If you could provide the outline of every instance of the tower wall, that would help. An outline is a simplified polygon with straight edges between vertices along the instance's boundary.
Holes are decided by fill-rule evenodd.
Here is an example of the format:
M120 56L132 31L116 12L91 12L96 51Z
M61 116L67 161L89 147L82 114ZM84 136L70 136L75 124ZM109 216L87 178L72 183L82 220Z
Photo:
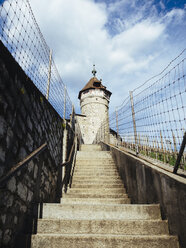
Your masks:
M78 118L79 123L80 125L83 138L85 144L92 144L100 127L102 122L104 121L108 121L108 113L110 96L107 92L101 89L89 89L81 93L80 103L82 115L86 116L84 117Z

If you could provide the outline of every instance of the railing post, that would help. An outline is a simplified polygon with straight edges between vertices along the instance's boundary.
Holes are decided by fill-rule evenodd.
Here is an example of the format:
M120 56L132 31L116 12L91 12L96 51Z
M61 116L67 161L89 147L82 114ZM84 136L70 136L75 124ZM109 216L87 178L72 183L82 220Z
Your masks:
M48 77L47 89L46 98L48 101L49 97L50 86L51 76L51 72L52 58L52 50L50 50L49 64Z
M139 151L138 150L137 132L136 127L135 114L134 107L133 96L133 92L131 91L129 92L130 94L131 105L132 111L133 124L134 130L135 143L136 149L136 153L137 155Z

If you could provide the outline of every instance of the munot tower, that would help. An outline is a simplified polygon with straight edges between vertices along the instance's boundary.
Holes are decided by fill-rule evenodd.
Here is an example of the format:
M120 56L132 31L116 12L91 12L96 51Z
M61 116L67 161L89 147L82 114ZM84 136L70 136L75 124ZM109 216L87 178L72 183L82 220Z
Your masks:
M102 81L96 78L96 74L95 65L93 66L93 70L92 72L93 76L79 93L78 99L80 100L81 114L83 114L78 116L78 120L80 127L84 143L87 144L92 144L100 127L102 122L108 122L108 114L110 97L112 93L111 92L107 90L105 86L103 86ZM109 131L108 129L107 132Z

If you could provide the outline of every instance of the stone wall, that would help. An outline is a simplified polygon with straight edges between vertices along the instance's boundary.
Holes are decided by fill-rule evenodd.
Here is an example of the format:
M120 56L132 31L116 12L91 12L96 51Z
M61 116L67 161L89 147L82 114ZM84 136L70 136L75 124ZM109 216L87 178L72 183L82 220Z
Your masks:
M126 188L128 194L133 204L147 204L160 203L162 216L163 219L168 219L169 227L170 234L178 235L181 247L182 248L186 248L186 178L181 177L149 163L117 148L108 145L101 142L103 150L110 150L115 161L120 175Z
M57 190L57 186L60 177L58 169L62 161L62 154L63 122L57 113L18 65L0 41L0 134L0 177L4 176L12 167L22 160L29 154L47 141L48 149L32 160L27 166L12 177L4 187L0 189L0 247L27 247L20 244L19 236L23 237L22 233L27 233L32 232L31 219L32 219L33 203L38 201L51 202L57 202L59 197Z

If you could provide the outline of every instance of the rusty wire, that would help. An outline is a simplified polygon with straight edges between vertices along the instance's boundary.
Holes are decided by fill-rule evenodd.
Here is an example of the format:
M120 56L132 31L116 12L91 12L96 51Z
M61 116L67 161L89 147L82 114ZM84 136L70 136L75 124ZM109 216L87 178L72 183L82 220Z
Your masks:
M0 3L0 38L3 43L28 76L33 82L45 97L46 96L47 88L47 83L49 75L49 67L50 49L47 44L37 23L28 0L21 0L17 1L7 0ZM65 94L65 86L59 74L54 61L52 58L51 69L51 77L50 84L49 101L62 118L64 115L64 104L66 103L66 108L65 117L68 118L72 112L72 103L69 96L67 92ZM64 99L66 95L66 101Z

